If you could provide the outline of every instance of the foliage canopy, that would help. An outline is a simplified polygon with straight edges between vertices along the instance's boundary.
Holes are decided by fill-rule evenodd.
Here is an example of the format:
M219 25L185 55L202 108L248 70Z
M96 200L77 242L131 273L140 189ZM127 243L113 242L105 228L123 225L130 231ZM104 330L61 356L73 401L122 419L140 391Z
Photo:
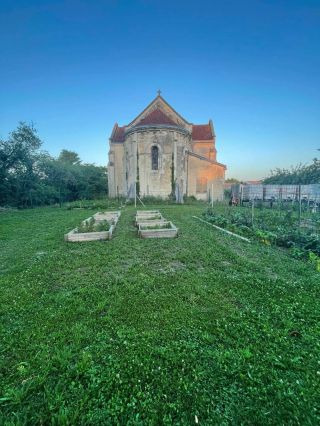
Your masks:
M61 204L65 201L72 201L80 199L93 199L107 195L107 169L93 164L82 164L79 155L75 152L63 149L56 160L46 152L40 150L42 143L33 125L20 122L16 130L10 133L7 140L0 140L0 205L6 205L18 207L29 207L57 203Z
M307 165L299 164L297 166L293 166L289 169L283 169L277 168L271 171L271 175L264 180L264 184L309 184L320 183L320 159L314 158L312 163Z

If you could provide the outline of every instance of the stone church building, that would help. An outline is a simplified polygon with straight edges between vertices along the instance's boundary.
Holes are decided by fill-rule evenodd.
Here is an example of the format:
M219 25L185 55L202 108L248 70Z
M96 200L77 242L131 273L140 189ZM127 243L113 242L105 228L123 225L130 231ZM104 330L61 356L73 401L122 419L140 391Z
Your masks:
M116 123L113 128L110 140L108 171L109 197L122 196L128 198L134 198L136 192L139 197L150 196L165 198L174 195L178 201L182 201L184 196L193 196L200 200L215 199L221 199L223 195L223 186L226 166L216 161L215 133L211 119L207 124L191 124L168 104L161 95L159 90L157 97L130 123L121 127Z

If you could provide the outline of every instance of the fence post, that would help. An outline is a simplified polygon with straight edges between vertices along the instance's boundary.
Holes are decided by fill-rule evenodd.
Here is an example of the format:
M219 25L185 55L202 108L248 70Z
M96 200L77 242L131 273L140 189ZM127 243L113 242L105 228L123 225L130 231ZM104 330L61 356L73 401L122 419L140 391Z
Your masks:
M211 206L213 209L213 183L211 186Z
M254 197L252 200L252 209L251 214L252 228L254 227Z
M137 183L135 180L135 188L134 186L135 190L135 209L137 206L137 193L136 189Z
M299 227L301 227L301 220L302 208L301 193L301 185L299 185L299 189L298 193L299 197Z

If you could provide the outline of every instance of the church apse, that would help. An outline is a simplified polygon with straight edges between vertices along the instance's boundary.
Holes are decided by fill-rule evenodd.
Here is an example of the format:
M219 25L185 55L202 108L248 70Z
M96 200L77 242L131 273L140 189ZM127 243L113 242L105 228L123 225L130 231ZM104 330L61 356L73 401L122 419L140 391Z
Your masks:
M138 184L139 197L150 196L160 197L164 199L172 195L173 191L181 197L192 195L199 199L208 199L213 184L221 187L221 183L224 179L226 166L216 161L215 135L212 122L202 125L195 125L187 121L178 113L159 95L129 124L121 127L115 124L110 139L110 145L108 171L109 179L109 197L122 196L128 198L134 198ZM224 193L220 189L216 191L219 199Z

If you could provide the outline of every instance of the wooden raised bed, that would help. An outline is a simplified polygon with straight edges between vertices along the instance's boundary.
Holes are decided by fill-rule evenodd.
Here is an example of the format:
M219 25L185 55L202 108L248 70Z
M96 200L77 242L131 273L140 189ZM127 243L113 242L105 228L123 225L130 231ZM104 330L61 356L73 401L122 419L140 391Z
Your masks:
M110 212L97 213L92 217L90 217L82 222L82 225L89 221L93 219L95 224L97 225L105 220L109 223L110 227L108 231L79 232L78 233L78 228L74 228L68 233L64 235L65 241L76 242L89 241L110 240L112 237L115 228L120 216L120 211ZM93 224L93 229L95 226Z
M120 211L116 211L110 212L106 211L108 212L99 212L93 215L94 218L96 222L100 222L106 220L109 222L113 222L115 224L117 223L120 217L121 213Z
M144 226L148 226L150 227L159 225L164 225L169 223L166 219L162 218L160 219L153 219L149 220L143 219L136 220L136 226L139 227L139 225Z
M174 226L172 222L166 222L156 226L160 226L156 228L153 227L156 225L150 224L139 224L139 228L138 235L142 238L173 238L177 237L178 233L178 229ZM167 228L168 224L170 224L170 228ZM163 228L161 228L161 225L163 225Z
M107 231L93 232L79 233L77 232L77 228L75 228L68 233L64 236L65 241L74 242L90 241L109 240L112 238L112 235L115 228L115 225L111 225L109 230Z
M140 223L143 223L148 222L153 223L157 222L160 223L165 221L160 212L155 210L153 211L149 210L151 211L137 211L135 221L136 226L139 226Z
M137 216L142 216L149 215L160 214L159 210L137 210L136 215Z

